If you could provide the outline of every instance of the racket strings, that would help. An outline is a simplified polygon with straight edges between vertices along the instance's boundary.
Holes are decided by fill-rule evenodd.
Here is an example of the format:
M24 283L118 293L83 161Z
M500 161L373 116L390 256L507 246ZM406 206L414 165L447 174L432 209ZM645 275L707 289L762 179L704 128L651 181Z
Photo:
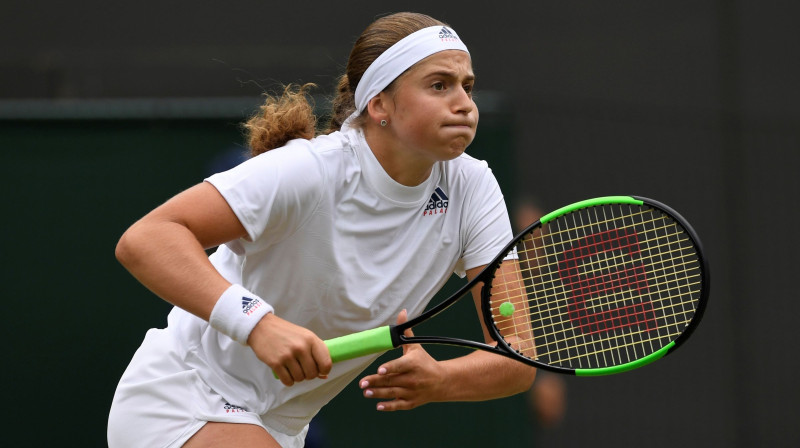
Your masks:
M690 313L693 315L693 312L681 311L670 314L664 314L661 316L665 318L674 317L678 317L679 315L683 315L682 319L679 323L687 323L691 320L692 316L688 316L684 315ZM594 338L591 343L587 343L569 346L573 349L580 348L592 344L610 341L616 337L610 337L606 338ZM564 350L562 347L558 347L554 350L546 350L542 352L542 346L536 346L540 356L546 356L549 352ZM639 330L628 334L626 336L637 335L650 334L653 330ZM498 326L498 329L500 329L502 333L513 326ZM518 343L528 342L532 342L532 339L517 339ZM560 341L555 341L550 343L546 343L545 346L554 345L552 344L558 345ZM531 330L535 332L542 329L542 327L533 327ZM673 334L668 334L668 336L680 334L681 330ZM665 310L674 308L673 306L668 308L663 308L660 310ZM690 300L684 303L691 303ZM519 334L518 332L514 332L514 334ZM612 322L612 319L607 320ZM664 337L662 335L658 337Z
M545 358L566 350L581 350L581 348L596 344L600 344L614 340L619 336L613 336L605 338L594 338L589 342L575 344L568 346L563 343L563 338L555 338L552 342L547 341L535 344L537 356ZM680 329L676 333L659 334L657 338L648 339L640 341L652 341L667 337L679 335L682 331L681 325L687 325L694 315L694 310L674 311L675 306L656 308L652 311L665 311L660 316L664 319L675 318L673 323L668 326ZM571 331L560 322L533 327L525 330L538 334L548 328L552 329L549 335L554 335L558 332L566 332ZM521 331L517 330L518 321L513 322L512 325L506 325L507 321L497 321L497 326L501 333L505 335L512 329L511 334L519 335ZM534 342L537 337L517 338L516 343L522 345ZM654 330L639 330L625 334L631 336L650 334ZM610 318L598 321L600 327L604 323L613 323L618 318ZM684 301L675 305L693 305L693 301ZM545 319L562 318L564 314L549 316ZM580 357L574 356L569 358L559 358L560 361L566 361ZM581 356L593 355L600 352L584 352ZM624 345L616 344L617 348L635 344L632 342ZM523 355L531 357L531 353L521 350Z
M694 299L690 300L677 302L671 300L670 305L652 309L659 311L665 311L674 308L678 305L691 304L696 300ZM495 320L497 327L502 330L507 329L503 324L512 320L499 318ZM618 305L628 301L629 299L621 298L616 300L603 303L603 305ZM563 308L558 306L554 306L549 308L544 309L536 312L543 314L553 311L559 311ZM565 318L569 313L563 312L556 314L547 314L547 318ZM534 327L534 330L542 330L555 327L560 324L552 324L539 327ZM516 301L513 297L508 300L516 307L521 306L526 302L520 301ZM697 281L685 285L685 287L700 286L701 282ZM670 300L668 296L667 298L655 300L652 302L666 302ZM563 299L556 301L566 303L568 299ZM691 309L683 313L690 313L695 310ZM678 288L673 286L668 292ZM614 321L610 317L604 321ZM518 296L516 298L520 298L523 296ZM686 321L691 320L689 317ZM684 289L684 286L679 287Z
M585 230L590 226L584 225L578 227L565 230L559 230L555 232L540 232L536 237L532 232L528 238L522 240L521 245L526 246L525 241L534 241L539 240L544 241L544 237L550 237L553 242L550 244L544 243L543 245L530 248L522 249L527 254L532 251L534 254L538 251L544 251L550 254L554 248L574 243L582 239L578 232ZM654 227L648 231L652 232L660 229L665 230L669 228L678 228L677 223L671 222L664 226ZM656 218L636 224L640 226L647 224L655 225L657 221L663 221L669 218L663 217ZM621 219L607 220L596 223L596 225L609 225ZM576 235L574 238L556 239L563 235ZM621 228L632 227L623 223L622 227L614 224L613 228ZM663 236L652 239L657 241L663 239ZM642 213L637 214L642 216ZM537 229L541 231L541 228Z
M530 280L541 286L547 284L551 286L536 291L548 296L552 296L564 292L564 288L559 279L544 280L549 274L545 273L537 275L523 275L523 280ZM681 254L681 258L685 260L680 263L673 263L671 267L680 267L685 266L689 269L697 272L693 275L686 276L686 278L701 278L700 271L693 254ZM653 277L654 280L659 280L652 286L659 286L674 283L674 274L665 274ZM516 289L517 295L513 295L506 297L513 302L515 299L528 297L528 292L522 287ZM608 296L601 295L590 300L602 304L612 304L616 302L608 302ZM556 308L563 302L569 301L568 296L550 303ZM584 271L584 274L595 274L604 270L599 267L595 269ZM535 272L536 268L528 268L520 271L524 274L526 271ZM661 253L683 252L681 249ZM509 288L501 288L508 294ZM548 307L542 311L550 311ZM673 256L670 260L677 260Z
M636 242L637 245L648 244L646 250L652 252L660 249L666 246L671 247L677 243L692 243L688 238L671 240L664 242L664 236L656 236ZM539 246L535 246L531 248L518 248L517 252L525 257L527 261L537 261L548 258L546 255L540 255L541 251L546 251L556 246L555 244L545 245ZM677 249L672 249L666 253L673 252L683 249L684 251L686 246L682 246ZM552 266L554 263L535 264L534 266ZM632 247L630 244L625 246L620 246L619 249L624 249ZM655 245L649 244L655 241L659 243ZM565 241L560 244L569 244L569 241ZM541 236L537 238L543 240L545 236ZM525 246L525 240L520 244ZM530 241L535 241L532 236ZM618 258L623 256L619 254ZM673 222L672 226L676 226Z
M555 264L545 264L527 268L521 270L525 280L535 281L539 284L545 283L551 285L551 289L556 289L561 282L560 279L543 280L551 273L549 271L542 273L538 273L534 275L534 272L541 272L541 268L548 268L556 265ZM699 270L699 266L696 265L696 260L694 253L685 254L685 249L678 249L659 253L663 256L677 252L681 253L680 257L673 257L668 260L673 261L679 259L684 259L683 263L674 263L673 266L693 266L691 269ZM590 270L582 270L584 275L601 273L605 269L599 265ZM619 255L620 256L606 260L610 261L621 261L624 255ZM524 275L527 271L530 275Z
M589 343L585 343L574 348L575 354L557 358L557 362L550 361L549 364L567 364L572 361L579 361L585 358L592 357L610 353L609 348L601 346L593 351L585 348L597 346ZM657 335L659 336L625 343L615 343L614 351L620 351L626 349L633 349L644 343L660 342L664 338L674 338L680 335L683 331L678 331L671 333ZM627 355L623 357L619 357L619 362L616 364L627 362L645 356L651 352L647 352L639 356L635 356ZM598 366L589 365L585 367L596 367ZM603 343L598 341L598 345Z
M558 229L554 231L548 227L545 234L544 228L540 227L534 230L534 233L539 230L541 239L548 235L554 238L563 235L584 235L587 230L594 226L606 226L609 228L618 228L631 227L623 222L627 221L634 222L632 219L638 216L652 215L652 210L638 211L640 212L629 213L620 217L605 218L601 220L597 220L589 224L571 226L566 229ZM668 216L654 216L646 221L643 220L635 224L642 227L646 224L654 225L653 230L656 230L655 223L661 221L669 221L669 226L678 226ZM576 242L580 237L572 239L558 238L552 245L541 247L544 249L551 248L565 244L570 244ZM533 237L533 232L528 236ZM622 222L622 225L617 224Z
M495 280L492 284L493 313L498 331L524 356L541 359L550 364L575 368L600 367L622 364L654 352L678 336L694 317L703 276L694 244L680 225L667 216L650 209L599 206L571 213L550 222L547 228L537 227L516 246L519 262L517 275ZM497 308L501 302L511 302L516 310L512 316L502 316Z
M688 268L697 271L697 273L682 277L686 280L697 280L681 285L672 286L675 282L674 275L670 274L665 274L654 278L661 281L650 283L650 287L670 286L665 292L671 292L684 286L695 286L699 288L701 284L702 277L699 271L696 267ZM554 300L549 300L545 306L539 308L538 311L542 313L560 309L562 305L572 300L565 295L565 291L555 286L548 289L538 290L539 293L544 293L536 297L561 297ZM628 300L624 297L616 299L608 299L619 294L610 294L606 295L599 295L584 302L587 308L592 308L603 305L611 305ZM516 305L518 299L525 299L529 298L528 292L522 288L514 290L505 289L506 296L506 300ZM669 297L658 300L663 301L669 300ZM685 266L690 263L684 263ZM514 294L510 294L513 290Z

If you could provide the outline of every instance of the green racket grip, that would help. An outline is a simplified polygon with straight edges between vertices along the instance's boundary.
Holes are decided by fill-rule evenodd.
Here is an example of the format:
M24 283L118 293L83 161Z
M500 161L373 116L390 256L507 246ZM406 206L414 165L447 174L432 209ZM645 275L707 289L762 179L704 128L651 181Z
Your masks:
M378 353L395 348L392 338L390 325L376 328L331 339L324 341L329 350L332 360L334 363L372 354ZM277 379L277 375L273 370L273 376Z
M376 328L331 339L324 341L328 347L332 360L334 363L389 350L395 347L392 340L390 325Z

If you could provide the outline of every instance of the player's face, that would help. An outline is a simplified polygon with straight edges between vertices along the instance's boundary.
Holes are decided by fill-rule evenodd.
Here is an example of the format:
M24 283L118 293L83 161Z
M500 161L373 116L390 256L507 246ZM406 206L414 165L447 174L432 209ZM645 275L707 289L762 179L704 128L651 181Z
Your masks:
M410 156L435 162L452 159L462 154L475 137L478 115L478 110L472 98L472 91L475 79L469 55L463 51L447 50L432 55L416 64L399 78L392 94L392 105L389 120L398 142Z

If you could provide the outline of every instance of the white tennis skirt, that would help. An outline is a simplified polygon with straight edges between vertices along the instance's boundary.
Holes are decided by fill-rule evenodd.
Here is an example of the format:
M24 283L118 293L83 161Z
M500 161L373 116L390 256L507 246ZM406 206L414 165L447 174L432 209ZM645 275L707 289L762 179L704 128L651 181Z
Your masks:
M137 351L123 375L116 390L109 415L107 436L109 448L136 447L180 447L207 422L220 422L256 425L265 429L285 448L303 448L308 425L297 435L288 435L266 426L259 415L229 402L209 387L201 378L197 371L186 366L174 347L173 339L162 329L151 329L147 333L141 346Z

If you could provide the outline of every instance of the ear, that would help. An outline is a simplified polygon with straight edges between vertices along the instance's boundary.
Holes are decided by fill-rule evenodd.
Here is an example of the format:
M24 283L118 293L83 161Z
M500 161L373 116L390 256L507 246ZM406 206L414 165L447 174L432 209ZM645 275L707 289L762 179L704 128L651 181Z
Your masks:
M390 121L391 115L394 110L394 104L391 97L383 91L370 100L367 105L367 110L372 122L378 123L382 120Z

